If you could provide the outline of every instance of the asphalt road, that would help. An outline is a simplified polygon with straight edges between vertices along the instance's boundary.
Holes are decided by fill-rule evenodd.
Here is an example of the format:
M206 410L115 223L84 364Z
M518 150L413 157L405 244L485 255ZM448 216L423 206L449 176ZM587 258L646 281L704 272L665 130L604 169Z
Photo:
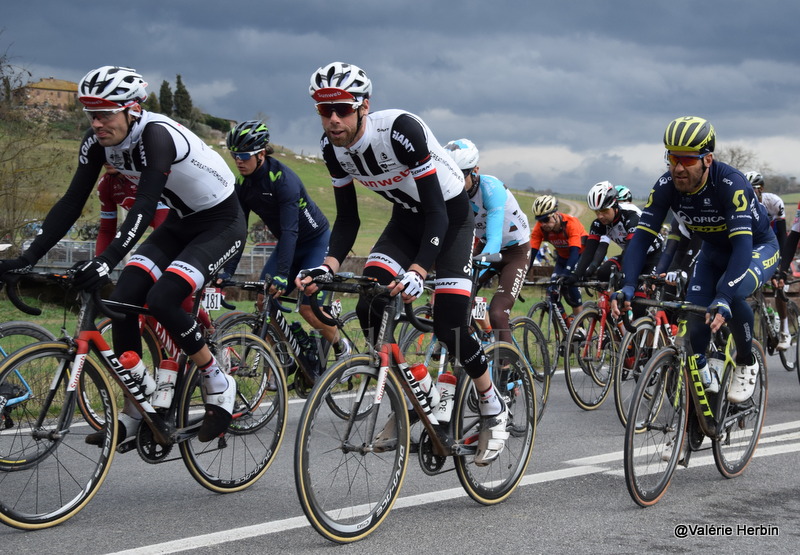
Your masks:
M796 471L800 446L799 385L797 375L783 370L777 357L770 358L768 414L756 456L741 477L727 481L716 470L710 450L694 453L688 469L679 468L665 497L656 506L641 510L630 498L625 485L622 464L623 431L610 400L593 413L579 410L569 398L562 374L556 375L546 413L538 429L533 459L523 484L508 501L493 507L481 507L464 494L453 471L436 477L425 476L412 459L400 499L383 525L368 538L343 548L325 540L308 525L297 500L292 469L292 450L299 405L294 403L287 436L275 463L260 481L244 492L226 495L213 494L195 483L179 460L156 466L148 465L134 453L119 455L99 493L80 514L59 527L32 533L0 528L0 543L3 553L160 553L187 551L195 553L317 553L321 552L374 553L424 552L429 553L540 553L727 552L795 553L800 528L796 516L800 512L799 477Z

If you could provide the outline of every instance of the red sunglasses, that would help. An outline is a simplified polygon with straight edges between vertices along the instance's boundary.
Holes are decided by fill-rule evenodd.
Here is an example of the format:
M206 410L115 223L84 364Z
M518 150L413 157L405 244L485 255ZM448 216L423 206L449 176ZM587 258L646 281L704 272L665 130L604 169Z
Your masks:
M706 155L704 154L698 155L694 155L682 154L680 155L671 153L667 150L665 157L668 163L673 166L677 165L679 163L685 167L693 166L700 162Z
M324 103L316 104L316 108L319 115L327 118L331 117L334 112L340 118L348 116L356 112L361 104L359 103L351 103Z

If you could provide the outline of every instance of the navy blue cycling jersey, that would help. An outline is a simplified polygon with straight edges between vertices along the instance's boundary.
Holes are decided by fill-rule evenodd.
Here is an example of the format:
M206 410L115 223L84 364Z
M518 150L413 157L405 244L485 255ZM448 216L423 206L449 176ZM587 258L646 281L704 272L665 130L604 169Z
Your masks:
M751 261L754 247L769 243L774 239L766 209L757 199L751 185L740 171L724 163L713 161L710 167L706 183L696 192L687 195L676 190L669 172L664 173L655 184L641 215L639 223L627 251L623 266L625 277L625 285L635 286L644 261L645 248L656 236L670 209L674 212L692 234L699 236L704 243L714 247L717 252L729 253L728 265L723 279L719 282L717 294L727 299L731 299Z
M278 241L276 248L278 260L277 275L288 277L297 245L313 240L328 230L329 226L327 218L309 196L300 178L288 167L271 156L267 156L261 166L249 176L238 176L235 189L246 218L252 212L259 216Z

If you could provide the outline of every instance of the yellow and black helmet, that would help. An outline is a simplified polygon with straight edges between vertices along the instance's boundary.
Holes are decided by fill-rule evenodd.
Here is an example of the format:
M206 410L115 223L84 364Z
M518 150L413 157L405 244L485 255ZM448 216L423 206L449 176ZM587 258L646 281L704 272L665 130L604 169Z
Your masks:
M558 202L556 198L550 195L544 195L536 198L532 205L532 210L533 214L536 219L543 218L550 215L558 210Z
M673 120L666 128L663 141L666 149L672 151L695 152L699 154L706 154L714 152L715 142L715 134L714 129L710 122L702 118L694 116L684 116Z

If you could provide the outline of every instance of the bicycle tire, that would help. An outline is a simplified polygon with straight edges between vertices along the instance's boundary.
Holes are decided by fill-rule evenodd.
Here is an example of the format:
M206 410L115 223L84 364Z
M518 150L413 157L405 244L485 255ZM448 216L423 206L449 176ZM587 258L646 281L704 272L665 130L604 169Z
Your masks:
M358 354L336 363L318 380L305 403L299 423L294 458L295 484L301 506L312 527L325 538L336 543L349 543L366 537L384 521L398 497L407 469L409 458L409 422L402 387L393 371L388 372L381 404L373 404L379 368L372 366L370 355ZM343 419L332 411L326 398L338 394L347 376L353 376L359 383L355 404L366 399L375 407L368 418ZM388 433L381 452L376 452L374 440L382 432L386 433L392 426L396 434ZM362 444L374 449L361 449ZM351 391L342 393L352 397Z
M609 395L613 381L613 372L619 346L615 339L611 320L607 320L603 338L604 349L599 349L601 328L600 311L596 308L584 308L575 318L567 334L564 371L568 390L574 402L582 409L588 411L597 409Z
M370 346L362 328L356 312L354 310L346 313L341 317L341 326L340 331L351 344L352 352L361 354L370 352Z
M82 371L88 378L84 383L87 392L103 410L108 425L104 427L105 437L102 447L85 444L85 438L95 428L79 425L83 415L77 407L75 392L68 391L69 369L75 356L71 346L61 342L40 342L20 349L0 363L0 387L25 391L27 398L5 407L2 412L4 432L0 436L0 522L24 530L35 530L58 525L78 513L91 500L106 477L113 459L117 432L116 408L109 384L98 363L87 356ZM62 424L58 422L61 412L66 420Z
M456 471L461 485L472 499L483 505L492 505L502 502L512 494L523 478L531 457L535 439L537 416L536 395L533 376L522 354L514 345L503 342L495 342L485 348L486 357L492 367L508 364L508 382L517 385L504 396L509 412L508 429L510 433L504 449L494 461L484 467L473 464L474 454L454 457ZM462 382L457 394L454 412L456 438L465 443L477 445L480 419L477 407L477 395L473 381ZM495 368L494 375L500 374ZM462 373L462 379L466 379L466 375Z
M527 317L519 316L509 322L514 343L523 355L531 371L536 386L537 396L537 424L540 422L544 413L549 395L551 376L549 354L543 332L533 320Z
M232 332L246 332L258 334L259 330L254 328L257 324L258 317L255 313L235 310L229 311L221 315L213 321L214 333L215 337L221 337L226 334Z
M685 440L688 414L688 386L686 376L681 368L676 349L672 347L664 347L655 353L645 367L631 402L625 433L624 452L624 471L627 489L634 502L643 507L648 507L658 502L666 492L680 458L681 450L678 446L682 446ZM673 446L669 452L670 441Z
M0 323L0 356L5 357L22 347L30 344L34 342L47 341L56 341L55 335L41 325L30 322L20 321L10 321L8 322Z
M632 324L635 328L635 332L626 332L620 345L619 355L614 371L614 391L615 407L618 418L624 428L627 424L627 419L631 400L634 394L641 375L647 362L657 349L667 345L669 341L661 327L656 328L654 317L648 315L635 320Z
M539 327L543 334L545 341L548 346L548 350L550 365L550 373L551 377L555 373L560 358L563 358L564 352L562 330L559 326L559 323L552 320L552 315L549 304L545 300L534 305L529 311L527 316Z
M205 488L218 493L229 493L243 490L263 476L273 462L283 440L288 416L288 395L286 381L270 347L262 338L250 333L233 333L223 337L215 342L216 357L230 360L230 373L237 383L237 398L232 419L225 433L209 442L202 442L195 436L179 444L182 458L191 475ZM196 366L190 366L178 407L178 425L182 428L195 424L204 412L201 378ZM223 349L228 356L220 356Z
M150 375L154 377L155 369L159 368L164 355L160 342L156 336L154 330L146 325L141 328L141 333L143 344L142 354L141 358ZM88 423L96 430L101 430L105 423L102 415L102 411L98 411L92 404L91 400L82 394L84 376L82 375L78 383L78 405ZM112 322L111 318L104 318L96 326L109 345L113 344L111 336ZM122 407L124 402L124 394L120 387L111 387L114 393L117 406Z
M766 356L760 342L753 340L751 349L759 367L754 393L747 401L737 404L729 403L725 394L733 375L733 366L727 367L721 384L716 411L716 415L721 415L725 423L722 430L722 436L712 441L712 448L715 464L719 472L726 478L733 478L742 474L749 463L756 449L760 436L766 411L768 390L767 383Z
M800 343L800 310L794 301L788 300L786 306L790 338L790 347L785 351L779 351L779 355L784 368L789 372L794 371L798 371L798 377L800 380L800 367L798 367L798 354L800 350L797 343Z

